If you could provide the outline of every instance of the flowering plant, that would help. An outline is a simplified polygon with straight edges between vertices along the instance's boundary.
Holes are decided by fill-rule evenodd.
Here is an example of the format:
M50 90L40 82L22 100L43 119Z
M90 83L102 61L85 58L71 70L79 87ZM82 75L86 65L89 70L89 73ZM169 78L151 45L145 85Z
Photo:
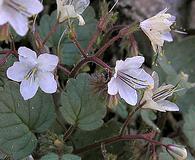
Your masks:
M194 115L195 111L193 106L195 82L193 84L194 65L193 61L195 48L194 44L195 38L184 38L178 43L177 38L178 34L172 35L171 31L182 32L177 30L176 16L171 14L167 8L144 20L130 20L124 25L119 24L123 19L120 13L121 2L108 3L104 0L98 3L87 0L61 0L43 2L38 0L0 0L0 114L0 155L1 159L26 160L55 160L59 159L66 160L95 160L103 159L107 160L146 159L169 159L173 158L181 160L194 156L195 143L193 139L194 131ZM193 58L187 59L183 53ZM190 69L186 66L190 65Z

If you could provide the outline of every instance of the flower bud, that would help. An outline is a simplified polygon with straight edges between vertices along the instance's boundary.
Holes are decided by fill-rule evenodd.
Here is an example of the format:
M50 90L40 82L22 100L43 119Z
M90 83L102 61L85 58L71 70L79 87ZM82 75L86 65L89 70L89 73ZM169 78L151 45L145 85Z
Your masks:
M177 160L185 160L187 157L187 151L184 146L179 145L175 145L171 144L169 146L168 144L167 152L173 157Z
M74 40L77 39L77 35L75 29L72 27L68 33L68 36L70 40Z
M118 95L108 95L107 102L107 106L111 109L117 108L115 107L118 105L120 98L121 97L117 94Z
M64 144L61 140L57 139L54 141L54 145L60 150L62 150L64 148Z

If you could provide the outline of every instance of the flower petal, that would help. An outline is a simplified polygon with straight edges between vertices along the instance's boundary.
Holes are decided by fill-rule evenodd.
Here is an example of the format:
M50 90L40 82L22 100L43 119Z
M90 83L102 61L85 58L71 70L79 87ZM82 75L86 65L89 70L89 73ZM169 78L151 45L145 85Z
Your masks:
M83 26L84 24L85 26L85 22L82 16L78 14L79 25Z
M108 94L112 95L116 95L118 92L118 88L117 84L118 82L116 78L112 77L110 81L108 83Z
M24 63L32 67L34 67L37 63L37 57L36 52L35 52L30 49L26 47L20 47L18 50L19 57L19 61Z
M135 57L128 58L127 57L125 61L120 60L116 62L116 70L122 70L120 71L124 70L122 71L132 68L140 68L144 62L145 60L146 59L142 56L133 56Z
M83 13L85 9L89 6L90 2L90 0L73 0L73 2L72 3L75 9L76 13L81 14Z
M157 101L158 105L162 107L160 108L163 108L167 111L179 111L179 107L174 103L171 102L167 100L159 100L161 101Z
M57 0L57 10L58 18L60 23L64 21L69 18L77 18L78 16L78 15L75 10L73 5L63 5L63 2L61 0Z
M17 33L18 34L21 36L23 36L27 33L28 29L28 21L27 17L23 15L19 12L15 10L8 6L4 5L4 7L0 9L2 10L1 12L5 14L1 15L1 18L3 18L1 23L5 21L5 20L10 23L10 24L14 29Z
M5 9L4 10L4 5L0 4L0 25L2 25L8 22L7 13ZM2 1L1 3L3 3Z
M26 9L27 12L33 15L36 14L37 14L43 10L43 6L41 2L38 0L17 0L18 5L19 4Z
M57 90L57 83L55 79L54 80L54 75L52 73L48 72L40 72L40 70L37 74L39 82L39 85L42 90L46 93L55 93Z
M20 88L20 92L24 99L25 100L31 99L36 93L38 89L38 84L36 78L35 80L33 76L31 76L27 81L26 79L21 82Z
M141 108L145 108L155 110L162 112L166 112L166 109L165 108L161 106L157 103L152 100L147 100L143 107Z
M116 84L118 84L118 88L120 97L124 99L128 104L132 105L136 105L137 101L138 97L137 99L137 94L136 90L132 88L122 81L121 81Z
M38 58L38 68L42 71L53 71L56 67L59 61L59 58L55 55L44 53L46 54L41 54Z
M173 40L172 36L170 32L165 32L167 33L162 34L162 39L166 40L164 41L172 42Z
M12 80L19 82L21 82L25 77L30 70L30 68L23 63L19 62L15 62L13 65L14 66L9 67L7 70L7 77Z

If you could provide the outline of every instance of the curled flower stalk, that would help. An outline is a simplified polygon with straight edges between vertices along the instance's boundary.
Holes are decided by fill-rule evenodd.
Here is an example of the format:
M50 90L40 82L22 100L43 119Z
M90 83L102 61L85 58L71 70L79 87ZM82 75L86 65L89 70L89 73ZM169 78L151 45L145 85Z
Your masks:
M32 16L33 15L40 13L43 9L43 5L41 4L39 0L0 0L0 25L2 25L8 23L10 24L19 35L24 36L27 32L29 28L28 27L28 18Z
M36 93L39 87L45 92L48 93L55 93L57 89L57 83L55 79L54 78L53 72L57 65L59 60L57 56L46 53L42 54L41 55L37 57L36 53L33 51L25 47L21 47L18 49L19 57L19 62L15 62L12 66L8 68L7 73L8 78L17 82L21 82L20 86L20 90L21 94L25 100L31 99Z
M141 67L144 62L144 57L140 56L135 56L137 57L127 58L125 61L121 60L117 61L116 64L114 76L111 79L108 84L108 94L113 95L115 95L119 93L120 97L124 99L128 104L132 105L136 105L138 97L137 94L137 89L141 89L149 87L153 87L154 82L152 77L141 68Z

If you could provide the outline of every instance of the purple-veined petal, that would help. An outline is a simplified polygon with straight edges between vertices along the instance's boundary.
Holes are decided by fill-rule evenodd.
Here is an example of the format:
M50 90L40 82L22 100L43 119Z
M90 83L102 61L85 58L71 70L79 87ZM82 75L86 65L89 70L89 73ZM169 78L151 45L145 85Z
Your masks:
M139 69L130 69L125 72L125 74L130 76L133 77L129 79L132 81L134 89L135 88L147 88L149 85L151 89L152 87L153 89L154 84L154 80L153 80L152 76L151 76L142 69L141 68ZM126 77L128 77L127 75Z

